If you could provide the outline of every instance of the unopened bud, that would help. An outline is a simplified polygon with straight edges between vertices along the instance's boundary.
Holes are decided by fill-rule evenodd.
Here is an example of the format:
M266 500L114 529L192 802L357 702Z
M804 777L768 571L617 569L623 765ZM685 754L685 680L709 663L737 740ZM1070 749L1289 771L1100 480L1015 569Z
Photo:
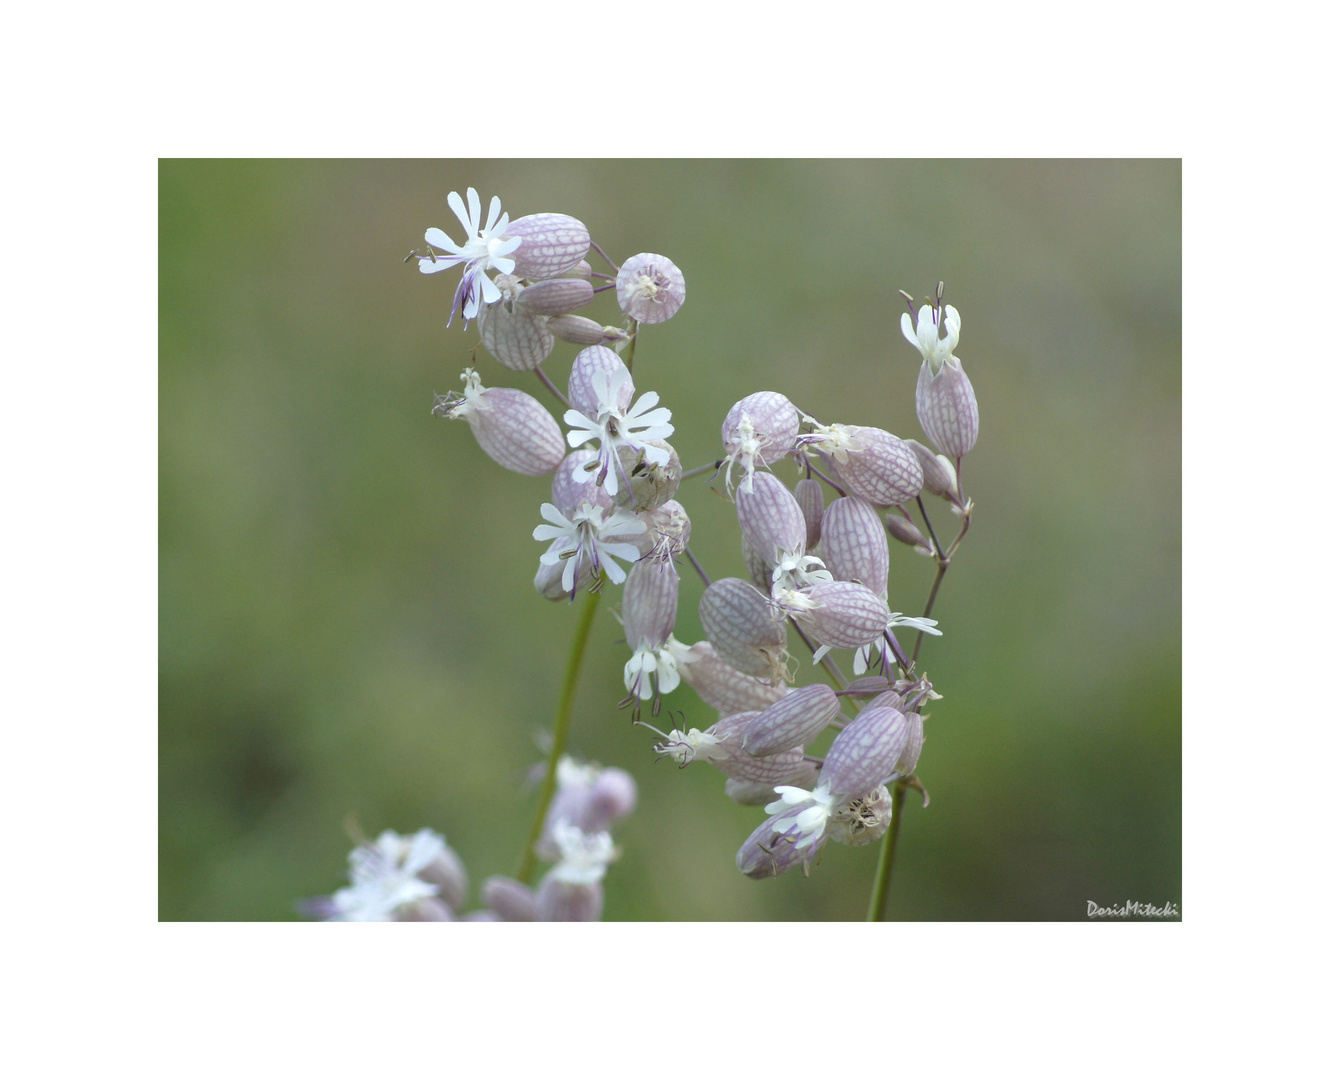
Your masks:
M684 649L677 658L680 674L706 704L724 714L764 710L784 696L787 690L783 684L775 684L744 674L723 660L708 641L701 641Z
M806 522L806 552L812 554L819 545L821 537L821 523L825 508L823 488L819 481L812 479L801 479L796 484L794 494Z
M717 747L718 755L711 759L713 765L732 779L754 783L782 784L799 770L804 761L803 747L797 746L764 756L748 754L743 748L743 741L749 729L761 714L753 711L724 717L708 731L718 739Z
M676 616L680 578L672 560L645 558L633 564L624 587L622 610L627 644L635 651L640 648L659 649L665 644L673 631Z
M513 300L513 310L528 315L557 316L569 314L589 304L595 295L589 281L570 278L556 278L541 281L522 289Z
M934 556L934 551L930 544L923 536L914 524L900 514L887 514L885 518L885 526L890 536L903 543L911 546L921 555Z
M592 268L588 261L583 260L573 267L564 272L561 276L565 278L574 278L589 281L592 275Z
M666 257L652 253L641 253L625 261L616 277L616 294L620 308L640 323L656 324L666 321L678 311L685 298L685 282L682 272Z
M546 322L547 329L558 339L583 346L588 346L607 343L611 340L610 329L586 317L573 314L550 317Z
M908 447L912 449L922 467L924 489L932 494L952 500L957 502L957 483L954 465L944 455L937 455L927 447L914 440L905 440Z
M785 749L805 745L827 727L837 716L840 710L840 703L833 690L825 684L817 683L793 690L781 700L760 714L744 734L743 747L745 751L756 756L773 754Z
M796 613L796 619L819 644L841 649L862 647L880 638L887 624L889 613L887 602L866 587L856 582L818 582L803 591L803 597L812 606Z

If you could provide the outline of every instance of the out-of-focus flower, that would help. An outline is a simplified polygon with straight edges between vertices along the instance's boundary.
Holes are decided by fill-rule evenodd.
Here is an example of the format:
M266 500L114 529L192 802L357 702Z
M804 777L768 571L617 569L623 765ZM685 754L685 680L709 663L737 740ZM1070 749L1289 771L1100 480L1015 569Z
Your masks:
M421 273L435 273L464 264L463 276L454 296L448 327L458 311L468 321L478 315L481 305L499 300L502 293L485 272L494 269L509 275L515 267L514 260L507 257L522 244L522 237L505 238L509 216L502 212L498 196L492 198L484 227L480 227L481 205L478 193L472 187L467 189L468 211L459 194L454 191L449 194L447 202L465 230L466 241L458 245L439 228L428 228L424 240L447 254L432 253L418 258Z
M418 875L427 870L449 849L442 836L426 828L411 836L402 836L390 830L383 832L373 844L359 846L349 854L351 885L338 890L330 897L305 902L302 907L306 912L331 921L393 921L398 911L439 893L439 885L422 880Z

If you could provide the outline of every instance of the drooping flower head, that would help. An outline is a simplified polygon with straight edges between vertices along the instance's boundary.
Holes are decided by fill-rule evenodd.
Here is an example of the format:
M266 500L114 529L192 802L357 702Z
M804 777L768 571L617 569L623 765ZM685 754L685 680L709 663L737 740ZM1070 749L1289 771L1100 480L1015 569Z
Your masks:
M439 228L429 228L425 233L425 241L447 254L430 253L419 257L419 268L422 273L435 273L464 264L463 276L454 296L448 327L458 311L467 322L478 315L482 304L495 302L501 298L501 292L485 272L493 269L509 275L516 265L508 256L522 244L521 237L504 238L509 219L502 211L498 196L492 198L487 219L481 229L481 201L473 187L467 189L468 209L457 191L448 195L448 204L465 230L466 241L458 245Z

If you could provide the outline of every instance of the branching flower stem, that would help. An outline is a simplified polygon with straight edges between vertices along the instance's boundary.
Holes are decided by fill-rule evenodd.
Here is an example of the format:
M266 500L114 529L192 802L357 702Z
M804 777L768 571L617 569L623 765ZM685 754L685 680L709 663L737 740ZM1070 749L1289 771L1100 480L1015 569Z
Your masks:
M556 386L542 370L537 366L534 370L539 379L562 404L566 408L571 408L570 401Z
M556 775L559 760L564 754L575 701L576 690L582 662L601 597L599 587L588 591L579 618L557 706L552 743L545 773L539 792L539 802L516 875L518 881L528 885L535 869L535 846L540 838L548 808L556 789Z

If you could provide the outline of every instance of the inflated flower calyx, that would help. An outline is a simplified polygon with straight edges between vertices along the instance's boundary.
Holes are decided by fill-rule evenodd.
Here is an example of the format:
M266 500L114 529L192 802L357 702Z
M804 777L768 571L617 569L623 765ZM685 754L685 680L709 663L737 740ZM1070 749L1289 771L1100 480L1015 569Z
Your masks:
M667 559L644 558L635 563L630 570L624 588L622 610L626 642L635 651L643 648L658 649L664 646L673 631L676 616L680 577L672 561Z
M615 380L622 380L617 386L617 406L625 412L632 403L635 387L622 360L613 350L596 344L577 353L570 373L567 392L571 407L594 420L598 418L602 407L601 393L597 386L597 377L604 377L603 385L615 386Z
M739 805L762 806L772 802L776 799L776 785L726 779L725 794ZM782 783L800 788L812 789L816 781L820 766L818 762L807 758L797 768L796 772Z
M685 299L685 283L683 273L668 258L654 253L641 253L626 260L616 275L616 294L620 308L640 323L654 324L666 321L678 311Z
M892 513L885 516L885 526L890 536L899 541L912 547L919 554L927 556L934 556L934 551L932 547L913 523L899 513Z
M839 806L829 822L827 836L834 842L850 846L861 846L869 844L883 836L892 820L893 798L887 787L882 786L862 796L851 798Z
M682 474L682 467L677 453L671 444L661 439L649 439L645 445L663 451L668 460L663 464L650 460L644 450L625 445L617 447L619 463L619 486L613 498L615 505L637 512L652 510L669 500L677 493Z
M736 867L748 877L758 880L779 876L797 866L804 866L811 863L823 843L803 847L787 836L795 830L795 820L803 811L797 810L789 814L772 817L754 830L741 846L736 855Z
M826 755L817 783L826 786L836 796L858 796L873 790L889 779L908 742L910 727L906 717L895 709L882 707L865 708L838 734Z
M909 732L907 744L894 766L896 772L903 777L914 775L924 742L924 726L922 716L916 712L905 713L908 722Z
M537 920L545 922L593 922L599 920L603 907L603 888L600 882L589 884L571 884L554 877L552 872L541 881L537 899Z
M953 464L942 455L937 455L928 448L914 440L905 440L908 447L912 449L922 467L924 490L957 503L957 483L956 474Z
M979 425L978 410L974 391L960 361L953 353L960 336L961 322L957 309L947 304L941 309L924 304L918 311L915 331L910 314L903 314L901 321L903 334L923 355L923 364L919 373L916 394L916 409L919 421L937 452L956 460L965 455L975 446Z
M509 470L531 476L543 475L554 470L564 458L564 444L562 434L553 418L537 400L521 391L505 388L485 388L474 370L467 368L461 377L465 385L463 394L444 396L438 400L433 412L451 419L466 419L481 448L496 462Z
M564 538L554 539L545 555L541 559L534 581L534 586L541 597L548 600L557 601L570 599L570 591L563 587L563 580L565 561L560 556L566 545Z
M722 659L708 641L700 641L691 646L681 646L677 655L678 669L683 679L707 705L725 714L764 710L785 695L786 687L782 684L774 684L742 673Z
M781 614L765 595L751 583L737 578L724 578L713 582L704 592L699 605L700 622L717 655L743 673L775 682L785 677L788 656L786 626Z
M812 479L802 479L797 482L794 491L795 498L802 511L806 524L806 553L815 554L821 540L821 523L825 508L823 488L819 481Z
M535 369L549 356L554 347L554 337L549 329L545 318L512 310L513 298L519 293L519 284L515 276L501 275L496 279L503 295L500 300L484 308L480 317L481 340L485 350L507 368L520 371Z
M804 555L807 531L804 515L793 494L778 478L770 473L755 473L752 490L746 491L742 485L736 492L737 517L743 534L755 551L775 566L779 553Z
M515 879L500 875L495 875L485 880L481 888L481 900L501 921L516 922L529 922L538 920L538 904L533 890Z
M617 327L603 326L591 319L575 314L548 317L546 326L550 333L558 339L583 346L604 345L626 341L629 337L628 333Z
M884 526L879 515L870 504L857 497L847 496L835 500L824 510L821 527L825 565L835 580L859 582L881 597L888 593L889 552Z
M521 244L510 253L515 266L511 272L517 276L537 280L557 277L578 266L585 258L590 249L590 235L585 225L576 218L561 213L539 213L518 218L509 224L504 233L506 239L521 238Z
M555 278L537 282L520 290L512 301L514 312L537 316L560 316L569 314L589 304L594 299L594 291L589 281L571 278Z
M771 391L762 391L750 395L733 405L722 425L723 446L727 453L725 463L727 490L734 484L733 470L737 464L743 472L739 483L742 491L751 489L755 469L774 463L793 449L799 429L799 414L794 405L782 394Z
M830 461L839 481L848 495L856 495L878 507L887 507L909 501L920 494L923 484L922 470L915 454L902 440L887 431L871 427L853 427L848 430L856 447L847 451L845 462Z
M840 703L833 690L825 684L812 684L794 690L759 715L749 726L743 738L743 749L748 753L757 756L771 755L792 747L803 746L818 735L839 715Z
M560 276L566 278L574 278L589 281L592 275L592 268L588 261L583 260L575 266L568 269Z
M730 778L746 782L782 784L800 769L804 761L803 747L797 745L765 756L749 754L743 748L743 740L750 727L761 714L753 711L724 717L707 730L716 740L718 754L710 759L712 764Z
M882 637L889 615L887 601L857 582L819 582L798 593L788 593L779 600L818 644L841 649L858 648Z
M741 535L741 550L744 563L752 581L761 590L768 594L771 590L773 569L771 563L756 552L749 542L747 538Z

